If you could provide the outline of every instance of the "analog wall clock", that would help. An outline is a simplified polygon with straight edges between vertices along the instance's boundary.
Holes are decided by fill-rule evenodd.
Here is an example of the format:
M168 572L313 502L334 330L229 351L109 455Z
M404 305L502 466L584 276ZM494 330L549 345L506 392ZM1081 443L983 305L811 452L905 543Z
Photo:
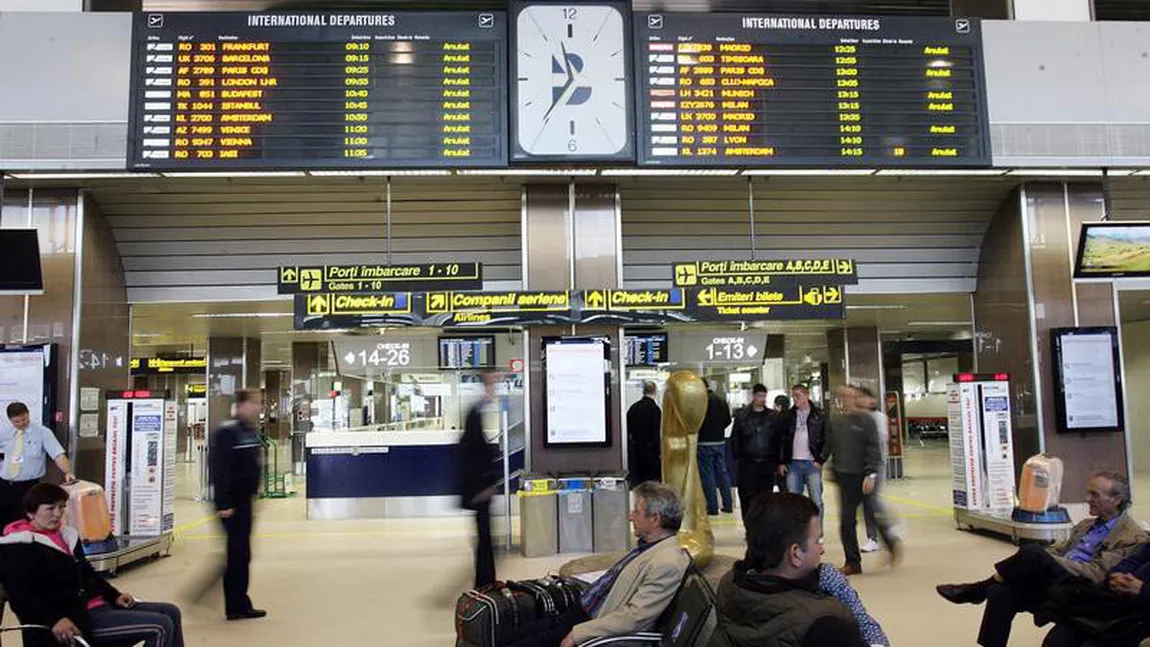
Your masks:
M599 160L627 160L633 158L633 130L629 9L626 4L604 3L595 4L519 3L513 6L513 134L515 159L590 161Z

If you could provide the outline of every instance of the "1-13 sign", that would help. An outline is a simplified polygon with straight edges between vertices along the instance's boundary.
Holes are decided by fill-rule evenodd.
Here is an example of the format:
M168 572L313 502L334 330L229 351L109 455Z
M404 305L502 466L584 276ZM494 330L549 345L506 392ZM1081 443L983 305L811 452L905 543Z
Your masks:
M758 354L760 349L753 345L748 343L744 337L716 337L704 348L708 361L740 361L746 359L754 359Z

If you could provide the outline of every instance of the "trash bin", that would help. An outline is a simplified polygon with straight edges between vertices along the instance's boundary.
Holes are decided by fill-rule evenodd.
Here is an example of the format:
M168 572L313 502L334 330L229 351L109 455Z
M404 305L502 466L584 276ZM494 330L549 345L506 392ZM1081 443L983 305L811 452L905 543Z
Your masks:
M558 549L557 506L556 492L557 484L554 479L526 477L521 480L521 486L518 496L520 511L520 544L521 554L525 557L538 557L556 554Z
M588 477L559 479L558 505L559 551L563 553L593 553L593 527L592 480Z
M593 505L593 537L594 553L606 553L624 551L628 549L629 524L627 519L629 512L629 497L625 476L619 475L594 478Z

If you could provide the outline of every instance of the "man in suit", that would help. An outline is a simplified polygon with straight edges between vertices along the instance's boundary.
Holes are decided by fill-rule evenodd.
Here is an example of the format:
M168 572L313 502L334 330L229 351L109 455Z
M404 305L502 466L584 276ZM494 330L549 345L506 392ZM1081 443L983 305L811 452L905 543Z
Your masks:
M643 397L629 408L626 417L628 441L628 481L632 487L647 481L661 481L661 410L654 400L658 387L654 381L645 381L643 387Z
M1012 556L995 565L996 573L986 580L965 584L938 585L937 592L954 604L986 604L977 643L985 647L1006 647L1014 616L1021 612L1035 610L1045 599L1045 591L1048 587L1077 578L1097 584L1104 582L1107 572L1147 541L1147 535L1127 511L1131 501L1128 481L1123 475L1109 471L1094 472L1088 484L1086 498L1092 517L1078 524L1066 542L1046 548L1033 544L1026 545Z
M587 589L578 605L557 617L542 620L527 627L512 647L570 647L603 637L620 636L651 629L673 599L681 584L691 559L678 543L677 534L683 518L683 506L676 493L664 484L648 481L634 488L635 503L629 517L639 544L607 571Z
M494 400L496 381L495 373L485 373L483 377L484 397L470 408L465 419L464 431L459 440L458 449L461 507L476 512L477 542L475 552L475 573L474 588L480 588L495 582L496 578L493 541L491 531L491 500L495 493L495 485L500 477L497 462L497 456L486 438L483 428L483 413Z

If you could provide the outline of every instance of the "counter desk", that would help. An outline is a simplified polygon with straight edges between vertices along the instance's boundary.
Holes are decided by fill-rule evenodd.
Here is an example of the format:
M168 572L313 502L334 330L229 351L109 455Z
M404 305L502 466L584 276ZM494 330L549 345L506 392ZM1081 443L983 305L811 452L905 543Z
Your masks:
M307 519L395 518L456 515L461 513L457 491L458 477L456 446L461 430L422 430L418 431L312 431L305 436ZM510 458L510 471L513 475L524 466L525 451L521 447L513 449ZM492 512L502 511L501 505L496 501Z

